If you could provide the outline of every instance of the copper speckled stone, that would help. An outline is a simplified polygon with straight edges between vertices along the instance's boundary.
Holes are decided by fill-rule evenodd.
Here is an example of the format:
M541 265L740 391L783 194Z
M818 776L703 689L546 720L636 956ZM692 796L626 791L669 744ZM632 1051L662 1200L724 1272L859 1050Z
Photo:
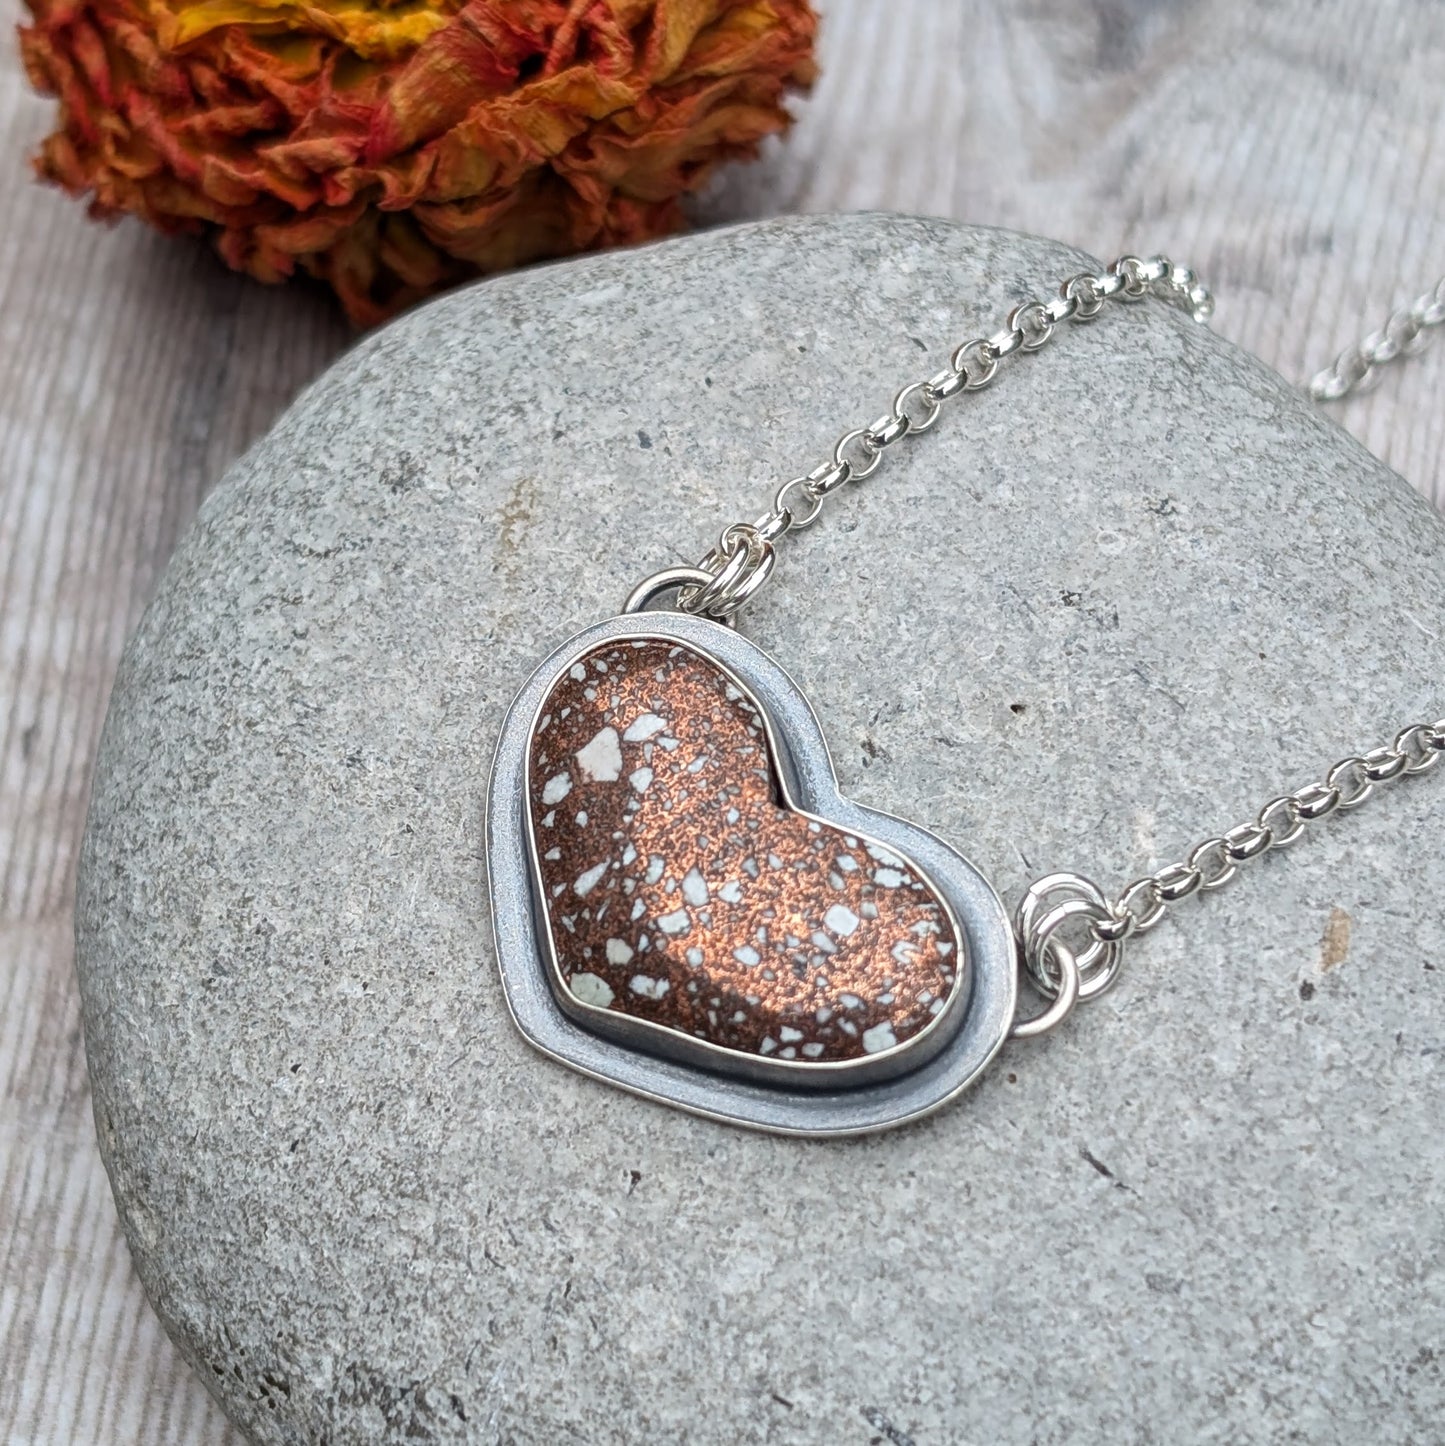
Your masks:
M741 1053L805 1062L847 1062L907 1044L942 1012L957 982L958 941L947 909L913 867L883 846L786 807L758 707L714 661L666 639L606 643L570 666L550 691L532 740L528 785L534 838L556 962L562 981L580 1003L614 1011Z

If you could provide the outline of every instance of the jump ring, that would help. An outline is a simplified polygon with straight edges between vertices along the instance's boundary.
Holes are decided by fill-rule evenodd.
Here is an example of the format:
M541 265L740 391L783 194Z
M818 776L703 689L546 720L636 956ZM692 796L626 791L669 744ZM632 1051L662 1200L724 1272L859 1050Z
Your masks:
M635 587L624 602L622 610L624 614L643 612L658 596L685 588L692 589L704 587L712 581L712 574L704 569L690 566L676 566L656 573L645 579ZM734 625L734 619L723 620L730 626Z
M1042 1036L1059 1026L1073 1011L1081 996L1080 973L1077 962L1071 950L1059 940L1051 939L1048 946L1059 973L1057 992L1048 1007L1034 1017L1022 1020L1016 1019L1010 1030L1010 1039L1027 1039Z

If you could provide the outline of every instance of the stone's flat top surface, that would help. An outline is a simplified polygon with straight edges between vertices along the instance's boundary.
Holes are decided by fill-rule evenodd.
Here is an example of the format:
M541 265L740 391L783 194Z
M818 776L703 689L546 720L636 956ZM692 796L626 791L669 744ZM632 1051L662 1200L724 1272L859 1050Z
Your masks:
M610 642L579 659L554 682L533 735L528 771L533 849L557 970L578 1000L738 1054L833 1066L896 1050L939 1021L957 984L958 936L947 906L894 850L785 807L763 714L716 662L667 638Z
M98 1128L138 1267L168 1326L253 1440L1060 1442L1174 1436L1198 1441L1427 1439L1445 1407L1441 1062L1445 1057L1445 787L1438 777L1405 785L1177 918L1135 950L1119 989L1042 1045L1010 1048L971 1097L925 1124L863 1142L807 1145L728 1130L612 1092L533 1055L509 1024L489 953L479 836L487 757L510 694L546 651L656 568L689 558L910 380L1081 260L1055 244L941 223L860 218L778 223L504 280L457 294L368 339L311 389L206 505L128 653L99 761L78 914L81 978ZM791 545L746 625L807 687L832 741L845 793L934 827L992 872L1007 895L1047 868L1079 866L1110 885L1168 859L1344 753L1443 710L1445 535L1422 501L1269 373L1171 312L1122 309L1010 368Z

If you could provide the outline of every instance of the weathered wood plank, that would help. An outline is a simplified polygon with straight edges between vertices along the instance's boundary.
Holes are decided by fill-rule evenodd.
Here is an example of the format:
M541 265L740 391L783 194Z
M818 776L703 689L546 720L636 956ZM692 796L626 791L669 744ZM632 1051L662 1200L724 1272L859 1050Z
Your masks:
M203 1443L236 1439L160 1330L131 1272L94 1145L72 979L69 915L86 777L119 649L166 555L206 486L348 337L324 299L308 291L268 292L227 276L195 248L162 242L134 227L90 228L72 204L30 185L23 160L48 123L8 51L0 60L0 1438L13 1443ZM1445 12L1427 0L1371 5L1223 0L1180 6L1153 0L965 0L825 0L824 76L791 141L719 182L698 209L706 221L796 210L891 208L1052 233L1106 256L1126 247L1164 249L1198 267L1222 293L1218 330L1301 377L1445 269ZM1445 506L1445 346L1336 415L1423 491Z

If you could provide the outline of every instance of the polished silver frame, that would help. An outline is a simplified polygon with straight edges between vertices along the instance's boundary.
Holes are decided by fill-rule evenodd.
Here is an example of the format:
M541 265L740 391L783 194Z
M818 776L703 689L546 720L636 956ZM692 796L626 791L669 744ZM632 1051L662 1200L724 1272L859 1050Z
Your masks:
M821 727L801 690L775 661L742 635L710 621L674 611L623 615L588 628L557 649L524 684L504 720L492 767L486 824L487 860L496 953L508 1006L521 1032L537 1049L589 1076L703 1116L777 1133L839 1136L881 1130L922 1116L957 1095L977 1078L1007 1037L1015 1012L1016 969L1012 929L1002 903L982 875L957 852L923 828L850 801L841 795ZM792 807L881 843L913 865L936 888L957 925L966 972L935 1053L890 1078L811 1088L786 1078L746 1079L628 1044L612 1019L611 1038L588 1027L559 1001L545 906L537 894L526 781L532 729L556 677L580 656L601 645L643 636L675 641L712 659L745 688L767 724L783 791Z

